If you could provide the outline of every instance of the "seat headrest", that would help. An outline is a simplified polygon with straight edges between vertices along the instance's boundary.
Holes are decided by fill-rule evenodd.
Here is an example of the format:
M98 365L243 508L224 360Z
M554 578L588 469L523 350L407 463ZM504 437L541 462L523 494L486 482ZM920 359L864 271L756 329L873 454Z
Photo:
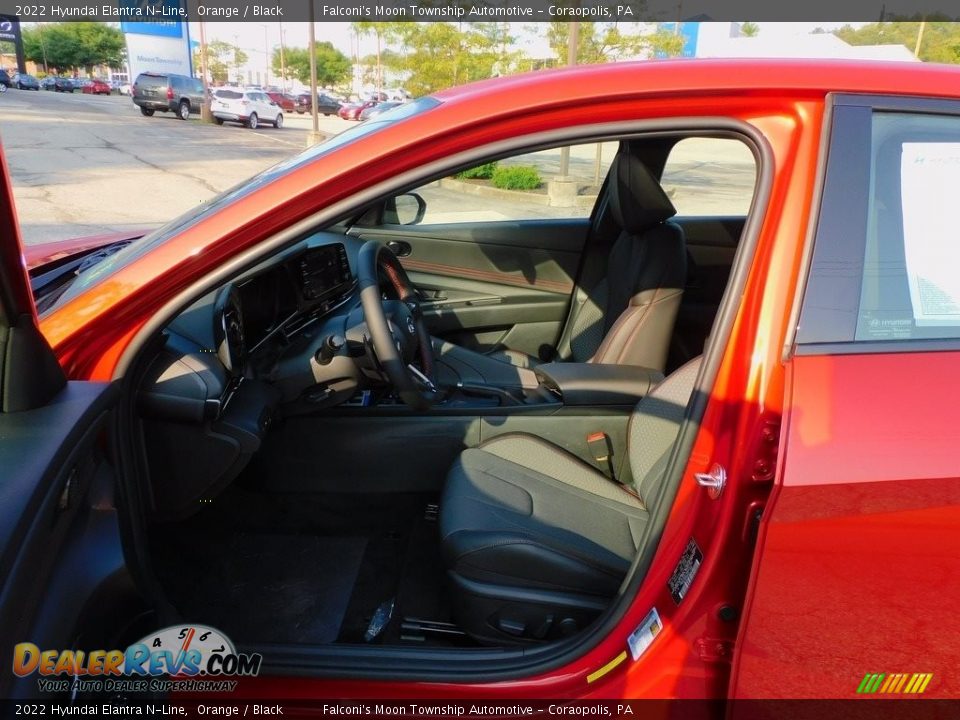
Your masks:
M611 179L609 190L610 208L614 218L623 231L633 234L640 233L668 219L676 214L676 210L661 186L648 169L637 157L625 151L620 151L610 167Z

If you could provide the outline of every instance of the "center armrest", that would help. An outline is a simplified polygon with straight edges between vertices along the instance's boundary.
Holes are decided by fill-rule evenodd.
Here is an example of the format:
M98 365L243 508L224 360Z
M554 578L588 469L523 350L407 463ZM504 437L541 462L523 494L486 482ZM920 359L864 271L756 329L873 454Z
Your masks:
M644 367L593 363L547 363L536 367L534 371L542 387L559 394L565 405L633 405L665 378L662 372Z

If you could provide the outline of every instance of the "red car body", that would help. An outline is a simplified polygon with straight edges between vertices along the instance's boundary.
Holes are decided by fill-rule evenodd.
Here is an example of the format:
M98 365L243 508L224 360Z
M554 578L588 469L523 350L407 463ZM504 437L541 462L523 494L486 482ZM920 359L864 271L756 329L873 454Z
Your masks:
M772 164L765 205L757 208L757 248L684 478L647 577L616 626L585 651L560 666L515 679L457 683L263 677L243 683L241 692L252 697L754 698L775 697L853 697L864 672L934 672L927 696L960 697L960 687L948 678L959 658L960 621L948 578L960 576L960 506L955 415L960 399L960 351L948 348L938 352L796 353L793 340L823 164L829 135L824 130L832 93L960 101L960 71L948 67L830 62L766 61L681 61L615 64L503 78L439 93L440 106L342 146L275 178L183 228L38 321L70 378L107 381L116 376L130 344L148 321L183 289L275 233L361 191L447 155L522 135L579 125L665 119L725 117L746 123L763 138ZM679 606L671 599L666 584L691 535L701 540L706 560L686 600ZM628 637L654 605L661 610L666 630L636 662L625 653ZM710 501L692 478L713 462L723 463L731 480L721 503ZM8 265L21 257L15 243L4 240L2 262ZM726 605L743 608L738 622L724 621L717 612ZM762 512L758 536L750 528Z
M293 112L296 108L296 103L293 97L284 93L274 92L267 92L266 94L271 100L279 105L284 112Z
M379 103L373 99L362 103L351 103L342 105L338 112L338 116L343 119L350 120L360 120L360 114L366 109L374 106Z
M82 94L109 95L111 94L111 88L109 84L99 79L94 79L82 87Z

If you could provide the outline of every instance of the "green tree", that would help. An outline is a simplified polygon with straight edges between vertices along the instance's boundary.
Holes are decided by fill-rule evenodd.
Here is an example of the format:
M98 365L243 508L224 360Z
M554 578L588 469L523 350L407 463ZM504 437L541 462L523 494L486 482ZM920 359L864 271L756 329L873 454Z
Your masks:
M405 87L415 95L428 94L453 86L485 78L511 70L519 53L504 53L507 46L497 23L398 22L391 25L403 49L385 61L388 67L407 76Z
M579 29L577 64L595 64L647 55L658 57L670 57L680 55L683 47L683 38L675 33L658 29L648 32L642 32L641 23L618 23L580 22ZM567 62L570 22L550 22L547 27L547 40L562 65Z
M901 44L908 48L911 52L915 50L920 34L920 18L899 21L871 23L857 28L847 25L835 31L836 36L853 45L878 44ZM923 61L960 64L960 23L945 21L936 17L926 22L918 57Z
M123 64L125 53L125 41L119 29L103 23L93 22L72 22L65 23L38 25L23 28L24 53L27 59L61 71L77 69L84 69L89 73L94 66L105 65L116 67Z
M758 24L754 22L743 22L740 26L740 34L747 37L756 37L759 33L760 29Z
M318 84L324 86L331 86L339 84L349 76L351 69L351 63L348 57L327 41L316 43L315 50ZM285 53L287 79L296 79L304 83L310 83L310 56L307 48L287 47ZM272 61L273 71L280 76L281 70L279 49L274 51Z
M207 52L207 71L212 81L216 83L227 83L232 77L239 82L239 67L247 62L248 56L242 49L230 43L220 40L214 40L206 44ZM199 48L194 54L194 67L198 68L202 67Z

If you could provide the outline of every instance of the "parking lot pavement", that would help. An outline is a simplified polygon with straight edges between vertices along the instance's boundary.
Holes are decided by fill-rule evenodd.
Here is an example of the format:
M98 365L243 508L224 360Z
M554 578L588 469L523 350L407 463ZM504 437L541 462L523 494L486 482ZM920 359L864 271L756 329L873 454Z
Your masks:
M218 126L201 122L196 116L184 123L172 114L158 113L150 118L142 116L129 97L55 93L12 90L0 96L0 137L13 182L14 193L24 241L30 244L113 231L153 227L171 219L241 181L303 150L311 123L309 115L286 114L284 129L264 127L254 131L237 125ZM320 116L320 131L333 135L354 124L337 118Z
M148 229L172 219L226 189L305 149L311 116L288 113L281 131L266 125L255 131L235 124L213 125L194 117L185 123L170 113L144 117L129 97L13 91L0 95L0 136L12 177L24 242L31 244L121 230ZM664 175L664 186L681 214L746 214L754 181L753 159L746 147L734 142L718 143L709 139L688 139L674 149ZM428 222L444 222L580 216L588 216L599 184L616 152L615 143L577 145L571 149L568 173L581 187L577 209L548 206L518 192L508 197L471 195L465 204L463 192L434 186L420 189L428 204ZM556 149L527 154L505 162L536 165L545 181L560 172L560 152ZM331 136L357 124L334 117L320 117L319 130Z

